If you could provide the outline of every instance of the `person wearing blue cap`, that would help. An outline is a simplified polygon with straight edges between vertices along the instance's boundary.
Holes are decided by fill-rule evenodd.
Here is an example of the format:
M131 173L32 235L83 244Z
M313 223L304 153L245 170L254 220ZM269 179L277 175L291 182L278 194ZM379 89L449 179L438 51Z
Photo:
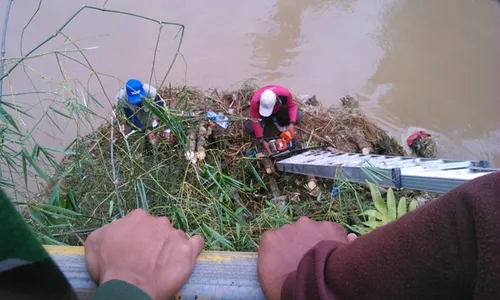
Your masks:
M128 131L136 130L145 131L148 135L149 142L153 144L156 142L156 137L152 130L159 125L159 119L151 113L147 107L142 104L143 98L146 98L154 100L156 104L162 107L165 107L165 102L161 98L157 92L157 89L136 79L128 79L124 88L120 89L116 97L118 102L118 107L122 109L128 124ZM165 129L163 135L166 139L170 134L169 129ZM125 131L125 128L120 128L124 131Z

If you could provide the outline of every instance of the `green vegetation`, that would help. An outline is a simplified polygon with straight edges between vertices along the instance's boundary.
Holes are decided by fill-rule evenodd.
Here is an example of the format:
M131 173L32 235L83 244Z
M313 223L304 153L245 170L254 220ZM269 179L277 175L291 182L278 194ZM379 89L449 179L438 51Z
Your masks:
M408 204L406 197L401 197L397 202L392 188L389 188L387 192L387 199L385 202L377 186L372 183L368 183L372 198L373 206L376 208L368 210L359 215L367 219L359 225L355 225L351 227L356 233L365 234L375 229L385 225L398 219L410 211L416 209L418 204L416 200L411 200Z

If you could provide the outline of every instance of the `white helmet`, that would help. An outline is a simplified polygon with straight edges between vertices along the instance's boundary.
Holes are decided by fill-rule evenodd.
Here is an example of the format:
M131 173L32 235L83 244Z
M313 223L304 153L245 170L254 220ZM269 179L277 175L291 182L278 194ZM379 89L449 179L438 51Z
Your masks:
M264 117L268 117L272 114L277 98L275 93L271 90L267 89L261 94L260 99L259 114Z

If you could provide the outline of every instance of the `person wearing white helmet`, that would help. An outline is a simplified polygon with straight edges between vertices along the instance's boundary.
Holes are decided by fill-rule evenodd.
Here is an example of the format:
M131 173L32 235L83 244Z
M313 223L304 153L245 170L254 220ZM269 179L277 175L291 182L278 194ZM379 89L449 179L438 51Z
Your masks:
M293 98L289 90L282 86L276 85L267 85L255 91L251 99L250 110L250 117L254 119L252 122L245 125L246 130L254 134L258 142L268 154L270 154L269 143L264 140L264 125L269 118L279 130L282 131L288 130L295 135L295 125L300 119L300 115L297 111L297 107Z

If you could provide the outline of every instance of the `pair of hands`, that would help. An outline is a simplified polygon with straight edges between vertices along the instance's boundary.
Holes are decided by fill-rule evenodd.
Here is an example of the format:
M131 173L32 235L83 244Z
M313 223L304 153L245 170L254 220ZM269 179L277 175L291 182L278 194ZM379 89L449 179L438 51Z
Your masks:
M155 145L157 141L157 137L155 133L149 130L147 130L147 134L148 140L152 145ZM170 134L166 132L162 132L162 138L167 140L172 141L172 139L171 134Z
M153 145L155 145L157 140L156 138L156 134L150 130L147 130L147 137L149 142Z
M136 286L148 294L154 299L170 299L178 292L188 279L194 267L197 257L204 248L204 239L198 235L190 237L184 232L173 228L167 217L154 217L141 209L137 209L121 219L105 226L93 232L85 242L85 255L88 270L93 280L101 284L114 279L123 280ZM293 224L286 225L277 230L265 232L261 239L257 265L258 274L262 289L267 299L279 299L282 286L288 274L296 269L304 254L319 242L323 240L333 240L347 243L355 239L355 235L347 235L343 227L338 224L329 222L316 222L304 217Z
M154 145L155 144L157 140L156 138L156 134L150 130L148 130L146 131L147 137L149 142ZM126 137L128 136L125 133L127 128L126 125L121 124L119 130L120 128L120 132ZM163 137L165 138L166 137L166 133L163 133Z
M269 147L269 142L265 141L264 140L262 146L264 151L266 155L270 155L271 154L270 145ZM288 125L287 130L292 133L292 134L294 137L296 133L295 130L295 125L292 123Z

